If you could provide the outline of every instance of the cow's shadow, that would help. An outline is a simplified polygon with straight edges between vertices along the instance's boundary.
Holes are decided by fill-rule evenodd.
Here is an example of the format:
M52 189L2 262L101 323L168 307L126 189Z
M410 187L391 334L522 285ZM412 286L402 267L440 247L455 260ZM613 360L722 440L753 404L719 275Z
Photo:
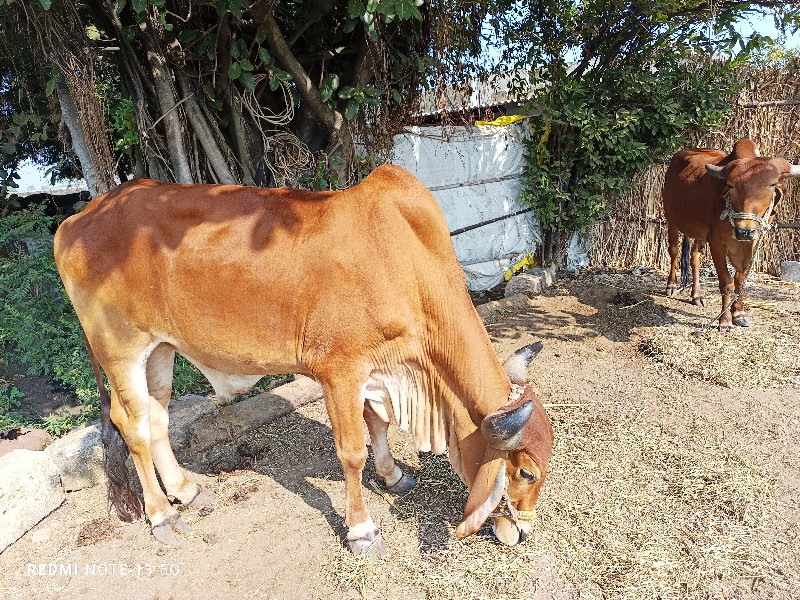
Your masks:
M291 412L285 416L234 441L182 460L183 465L195 472L211 475L245 469L267 476L322 515L341 543L345 543L347 530L344 518L345 504L345 486L343 472L335 452L333 435L329 426L297 412ZM417 520L419 546L423 552L435 552L447 548L452 538L452 530L460 520L467 495L467 489L452 469L446 457L422 453L420 468L414 468L397 459L397 466L417 480L417 485L409 492L400 496L390 495L389 512L401 521ZM375 469L371 449L362 477L363 492L368 503L379 498L384 501L384 492ZM341 486L341 493L334 493L335 501L319 484L320 480L332 481Z
M540 296L547 299L548 310L540 308L542 303L535 297L528 303L514 300L515 296L501 300L496 310L484 310L486 326L491 336L511 340L520 339L521 344L533 338L539 338L581 343L593 338L602 337L615 342L626 342L631 340L634 328L655 327L682 323L704 327L714 315L719 296L710 286L705 286L706 308L690 304L688 291L678 298L667 300L665 292L665 279L654 275L612 274L608 281L603 280L604 273L560 273L555 285L543 291Z

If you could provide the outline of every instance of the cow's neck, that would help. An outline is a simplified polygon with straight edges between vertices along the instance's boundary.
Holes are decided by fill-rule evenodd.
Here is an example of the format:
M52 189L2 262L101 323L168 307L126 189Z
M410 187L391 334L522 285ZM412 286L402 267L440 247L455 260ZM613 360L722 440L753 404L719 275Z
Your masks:
M449 329L440 336L448 342L440 347L444 350L435 356L441 391L439 395L447 406L448 416L448 453L450 462L463 481L471 485L483 460L487 445L479 427L485 416L499 409L508 401L511 385L480 318L470 302L469 306L453 313L461 315L461 319L448 321Z
M375 359L375 366L364 388L364 396L374 411L386 421L393 420L404 430L410 433L418 450L441 454L446 452L454 469L467 484L471 484L484 457L486 442L479 428L483 418L506 403L510 390L510 383L479 317L470 303L451 313L463 316L460 320L436 318L427 321L441 324L438 329L427 331L428 341L417 347L418 352L391 352Z
M467 411L474 425L479 426L485 416L495 411L507 402L511 388L509 379L503 368L484 326L477 313L471 304L465 310L456 312L463 318L450 320L447 331L442 332L442 337L448 341L442 346L443 350L435 358L438 363L438 371L444 382Z

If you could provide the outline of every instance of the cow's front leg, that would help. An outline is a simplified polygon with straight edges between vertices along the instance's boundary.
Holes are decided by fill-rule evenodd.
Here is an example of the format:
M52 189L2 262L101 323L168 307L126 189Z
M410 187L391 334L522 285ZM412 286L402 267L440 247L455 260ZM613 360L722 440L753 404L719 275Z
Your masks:
M719 331L722 333L729 333L733 327L731 308L730 310L732 294L734 290L733 279L728 272L727 263L727 255L724 246L721 248L711 245L711 251L712 257L718 278L720 292L722 297L722 312L719 318Z
M705 300L702 296L700 285L700 254L704 246L704 242L696 239L693 244L691 254L691 265L693 280L691 294L691 303L698 306L705 306Z
M364 408L364 419L369 430L376 471L383 480L386 488L391 493L398 494L410 491L416 483L415 479L401 470L396 464L391 454L388 443L387 435L389 424L374 411L367 401Z
M360 395L360 385L355 382L337 382L330 384L323 383L326 406L330 420L338 457L343 469L346 488L346 504L345 521L348 528L347 539L350 550L357 555L365 554L377 558L386 558L386 551L380 532L373 522L364 502L361 479L367 456L367 450L363 429L364 402Z
M752 324L745 313L744 306L744 282L747 276L747 272L744 273L737 271L734 277L734 288L737 295L736 299L732 306L732 321L734 325L742 327L750 327Z

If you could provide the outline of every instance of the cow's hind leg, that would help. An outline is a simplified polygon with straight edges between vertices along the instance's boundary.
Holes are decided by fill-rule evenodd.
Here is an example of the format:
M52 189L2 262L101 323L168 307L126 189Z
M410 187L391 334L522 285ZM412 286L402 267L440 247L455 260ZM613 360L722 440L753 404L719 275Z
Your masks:
M695 239L692 248L691 257L692 281L691 300L692 304L705 307L705 300L702 296L700 285L700 254L705 245L705 242Z
M666 289L666 295L671 297L677 295L677 271L681 244L680 243L680 231L673 224L668 224L668 250L670 257L670 269Z
M338 457L343 469L346 487L346 506L345 521L348 528L347 539L350 550L357 555L363 554L378 558L385 558L386 550L378 529L374 524L364 502L361 478L367 456L367 451L362 424L364 408L360 382L338 380L333 383L323 382L326 406L330 420Z
M145 513L151 525L154 536L164 544L176 544L175 533L187 533L189 529L160 487L156 474L153 457L151 416L157 424L157 430L162 426L166 428L165 410L161 404L148 393L146 366L151 349L147 348L139 355L116 360L106 369L111 389L111 404L110 417L121 433L129 449L143 490Z
M415 479L401 470L396 464L391 454L388 443L387 434L389 425L372 408L367 401L364 408L364 419L369 430L376 471L384 481L386 489L391 493L398 494L410 491L416 483Z
M147 378L148 392L151 397L150 410L150 422L151 444L153 460L168 497L175 498L184 505L199 506L207 506L213 503L213 497L210 493L202 491L200 485L189 481L175 458L168 436L168 408L171 397L175 354L175 350L167 344L161 344L153 350L147 362Z

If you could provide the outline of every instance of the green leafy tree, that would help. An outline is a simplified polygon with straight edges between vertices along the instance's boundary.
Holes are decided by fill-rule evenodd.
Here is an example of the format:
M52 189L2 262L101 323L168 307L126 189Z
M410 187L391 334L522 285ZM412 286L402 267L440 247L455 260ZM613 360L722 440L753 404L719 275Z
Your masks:
M684 145L687 133L707 129L723 120L730 92L737 86L731 70L773 41L757 34L743 39L734 25L756 14L772 14L779 31L797 30L800 23L800 7L797 3L677 0L647 0L635 3L617 0L539 0L532 2L497 3L487 22L504 65L520 69L515 88L532 116L533 137L528 144L524 199L536 209L545 231L541 260L560 260L572 231L584 230L609 212L609 199L625 190L636 170Z
M18 51L26 42L24 34L19 29L8 27L4 21L0 21L0 217L20 207L18 198L14 193L20 165L27 159L51 167L53 177L68 177L75 174L73 166L59 139L59 122L58 107L39 85L39 75L35 61L30 53ZM11 49L17 50L13 55Z
M15 169L23 157L43 163L55 158L42 153L50 140L57 158L74 155L93 196L107 190L130 174L180 182L211 182L265 185L295 184L337 155L340 185L354 167L354 135L369 153L379 153L415 110L420 91L427 86L445 85L455 78L454 57L480 50L480 26L487 7L479 3L468 7L450 0L312 0L308 2L221 0L104 0L97 2L54 0L0 0L0 63L5 110L0 142L8 168L4 170L12 185ZM55 175L69 175L67 165Z

